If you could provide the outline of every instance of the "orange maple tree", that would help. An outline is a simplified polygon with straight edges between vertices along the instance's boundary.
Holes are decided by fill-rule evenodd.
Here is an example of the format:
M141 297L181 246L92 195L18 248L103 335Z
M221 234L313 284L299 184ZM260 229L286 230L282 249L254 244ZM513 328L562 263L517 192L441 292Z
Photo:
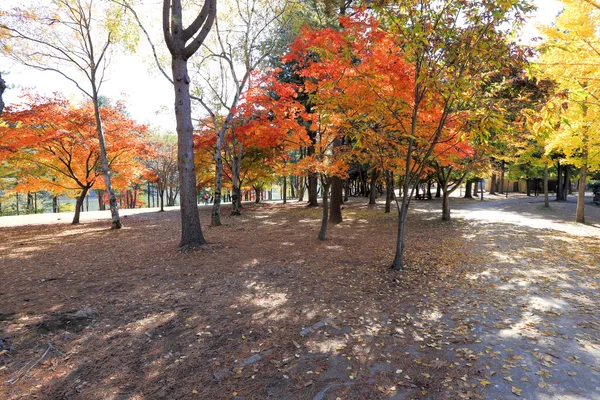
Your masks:
M9 161L16 167L20 168L21 179L17 189L28 190L48 190L55 193L79 191L78 195L73 224L79 223L80 211L86 195L93 186L103 187L102 173L98 140L96 135L93 108L91 102L73 106L63 96L46 97L28 94L24 96L24 103L8 108L3 116L5 123L0 128L0 136L5 144L5 155L9 153ZM137 158L144 146L143 139L146 133L146 127L127 118L123 104L101 107L102 118L106 134L108 157L115 186L126 187L138 177L142 168Z

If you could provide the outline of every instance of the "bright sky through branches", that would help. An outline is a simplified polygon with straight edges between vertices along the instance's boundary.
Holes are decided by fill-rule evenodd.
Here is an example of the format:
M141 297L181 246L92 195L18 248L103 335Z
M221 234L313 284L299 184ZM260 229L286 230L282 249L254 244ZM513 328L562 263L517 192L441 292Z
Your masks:
M171 86L157 70L148 53L149 49L145 40L140 40L140 54L125 55L117 54L112 55L110 70L107 81L103 87L102 95L115 100L124 100L131 117L141 123L146 123L161 130L175 132L175 122L172 115L173 99L173 91ZM9 105L19 101L19 96L22 88L30 88L37 92L44 94L50 94L54 92L63 92L66 96L80 99L80 94L72 84L56 74L49 72L35 71L13 63L0 55L0 67L6 82L10 85L10 89L5 92L5 102ZM537 10L530 18L521 36L523 42L528 43L533 37L540 36L534 26L540 24L551 24L561 7L561 3L556 0L536 0ZM8 1L0 5L0 10L26 3L28 1ZM160 9L156 9L156 13L160 13Z

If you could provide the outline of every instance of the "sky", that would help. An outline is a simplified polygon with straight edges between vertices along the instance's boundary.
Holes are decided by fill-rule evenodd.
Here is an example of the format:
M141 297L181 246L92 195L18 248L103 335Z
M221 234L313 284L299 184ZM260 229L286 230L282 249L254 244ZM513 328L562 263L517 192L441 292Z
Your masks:
M165 133L170 132L175 132L173 105L174 100L173 89L168 81L160 73L156 67L149 53L149 45L141 38L139 54L113 54L107 79L102 89L101 94L115 100L124 100L131 117L141 123L148 124L152 128ZM81 98L80 94L72 83L53 72L43 72L30 69L11 63L6 58L0 58L0 70L7 74L2 74L10 89L5 92L4 99L8 105L18 102L22 89L27 88L39 93L48 94L55 92L60 92L74 99ZM527 25L521 35L521 40L527 44L533 37L540 36L534 27L539 24L550 25L561 8L561 3L556 0L535 0L538 10L529 17ZM50 0L39 0L43 2Z

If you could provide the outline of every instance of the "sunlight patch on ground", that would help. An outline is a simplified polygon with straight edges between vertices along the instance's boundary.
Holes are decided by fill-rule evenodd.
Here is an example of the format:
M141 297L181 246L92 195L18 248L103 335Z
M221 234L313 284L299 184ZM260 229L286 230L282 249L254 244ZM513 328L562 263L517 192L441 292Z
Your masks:
M541 311L564 310L566 305L565 301L559 300L549 299L536 296L531 296L530 301L530 308Z
M344 338L330 338L319 342L315 341L311 341L307 343L308 348L314 352L321 353L327 353L340 352L346 349L346 344L347 340Z
M484 224L503 223L543 230L548 229L568 233L576 236L587 237L593 236L600 237L600 230L596 227L591 225L577 224L565 224L564 221L556 221L544 218L540 215L536 215L528 213L521 213L490 209L484 210L471 210L460 209L452 211L454 215L463 219L477 221ZM557 238L563 240L564 236L556 237Z
M119 331L127 331L137 335L145 333L169 322L176 316L176 312L169 312L167 313L158 313L147 316L147 317L128 324L121 328L116 331L111 332L108 336L108 338Z

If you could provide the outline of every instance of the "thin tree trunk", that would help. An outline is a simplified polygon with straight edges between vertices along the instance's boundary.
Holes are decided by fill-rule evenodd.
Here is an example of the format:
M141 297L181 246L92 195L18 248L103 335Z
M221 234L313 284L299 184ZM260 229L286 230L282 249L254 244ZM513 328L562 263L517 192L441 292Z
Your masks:
M546 208L550 208L549 199L548 187L549 175L548 166L546 163L544 166L544 170L543 187L545 200L544 205Z
M341 178L334 176L331 180L331 206L329 216L329 221L333 224L338 224L342 222L343 218L342 219L341 205L343 193L342 194L343 187L343 183Z
M318 239L322 241L326 239L328 220L329 203L328 200L329 189L331 184L327 179L322 179L323 195L322 197L323 207L322 219L320 231L318 237Z
M491 195L496 194L496 186L497 178L495 173L493 173L491 177L491 181L489 194Z
M160 212L164 212L164 191L166 190L162 189L159 189L158 192L159 192L160 208Z
M585 190L586 178L587 166L585 162L580 169L580 176L578 186L578 197L576 213L576 222L581 223L585 223L584 211L585 205Z
M385 173L386 179L386 195L385 212L386 214L391 212L391 202L393 201L394 197L394 186L393 173L391 172L386 171Z
M80 194L77 199L76 204L74 217L72 221L72 224L79 224L80 222L80 213L83 206L83 203L86 195L89 189L89 187L84 187L86 188L82 188L82 190Z
M558 162L557 169L557 176L556 197L556 201L561 201L563 196L562 195L562 190L563 184L562 186L563 173L563 169L560 163L561 162Z
M377 169L373 168L370 179L369 188L369 205L375 205L376 203L377 194L376 189L376 185L378 174Z
M443 184L442 208L442 221L450 221L451 219L450 211L449 196L450 194L448 190L448 180L446 180Z
M505 179L504 180L505 172L505 161L502 161L501 166L500 184L499 193L503 194L504 193Z
M348 202L349 200L350 184L350 180L347 178L345 181L344 198L343 199L344 203Z
M430 178L427 183L427 198L428 200L432 200L432 194L431 189L432 185L432 181Z
M479 195L479 191L478 193L480 183L478 179L477 178L474 182L473 189L473 197L475 197L475 198Z
M112 220L111 229L120 229L122 225L119 214L118 203L112 185L104 134L100 111L97 88L95 84L96 80L94 71L92 69L92 95L96 125L96 130L99 141L100 158L106 190L109 195L109 206Z
M217 149L214 156L215 160L215 190L213 206L211 216L211 226L221 226L220 210L222 191L223 167L222 160L222 156L221 152L222 144L218 138L217 141Z
M436 191L435 198L440 198L441 196L441 189L439 183L436 183Z
M286 204L287 202L287 177L285 176L283 176L283 183L282 194L282 198L283 204Z
M318 206L318 190L317 185L318 187L318 181L317 176L316 174L311 172L308 176L308 205L309 207L313 207Z

